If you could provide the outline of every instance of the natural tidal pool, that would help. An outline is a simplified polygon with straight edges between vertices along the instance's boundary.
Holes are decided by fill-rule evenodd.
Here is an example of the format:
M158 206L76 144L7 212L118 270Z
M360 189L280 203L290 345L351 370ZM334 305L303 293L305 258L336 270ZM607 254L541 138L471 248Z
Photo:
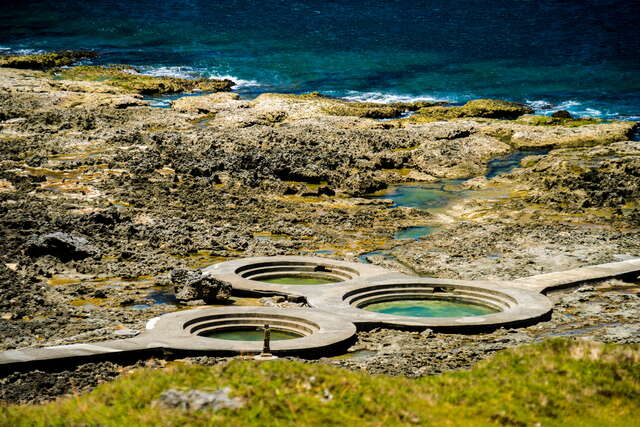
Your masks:
M437 183L433 183L414 185L403 185L393 186L381 194L376 195L375 198L391 199L393 203L392 207L411 207L425 210L445 207L451 201L459 196L460 190L456 191L456 186L460 184L464 180L448 180Z
M477 190L464 189L461 185L467 179L448 179L433 183L415 184L392 186L372 197L377 198L389 199L393 201L392 207L410 207L427 210L443 208L453 201L479 194ZM488 164L488 170L485 177L489 179L512 171L520 167L520 161L528 156L545 155L548 151L540 150L538 151L519 151L493 159Z
M238 341L263 341L264 337L264 329L261 327L245 327L241 328L226 328L202 333L200 336L211 338ZM292 332L274 329L271 329L270 334L270 340L272 341L293 339L302 337L302 335Z
M278 276L265 279L258 279L258 281L266 283L289 285L314 285L334 283L341 282L337 279L326 278L322 277L306 276L301 275L299 276L282 275L284 276Z
M498 311L485 306L476 304L459 302L444 300L398 300L371 304L363 307L366 310L384 314L414 317L456 317L473 316L491 314Z
M393 237L398 240L403 239L413 239L418 240L422 237L430 235L438 226L412 226L414 227L409 227L401 230L397 232Z
M544 155L548 154L548 150L539 150L537 151L521 151L517 152L491 160L488 164L488 171L485 176L489 179L512 171L515 169L520 167L520 161L526 157L531 156Z

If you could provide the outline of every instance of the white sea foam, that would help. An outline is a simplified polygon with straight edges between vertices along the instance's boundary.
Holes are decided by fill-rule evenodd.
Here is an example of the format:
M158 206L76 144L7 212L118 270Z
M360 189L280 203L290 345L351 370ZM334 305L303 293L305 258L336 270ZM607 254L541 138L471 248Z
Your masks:
M581 117L608 118L614 118L620 115L614 112L614 113L608 111L604 112L594 108L585 106L581 102L573 100L564 101L560 103L556 104L543 100L538 100L534 101L526 101L528 105L532 107L538 114L549 115L560 110L567 110L575 116Z
M526 103L532 108L536 110L544 110L544 112L554 112L560 110L569 110L575 107L582 105L580 102L572 100L565 101L559 104L554 104L545 100L537 100L533 101L527 100Z
M227 79L233 81L235 84L234 89L245 88L258 87L267 86L255 80L242 79L231 75L210 75L209 78L212 79L218 79L222 80Z
M10 47L4 46L0 46L0 51L14 55L30 55L43 53L46 51L39 49L15 49Z
M12 50L12 54L19 55L31 55L44 53L46 51L39 49L19 49L15 50Z
M352 101L365 102L387 103L404 102L408 103L422 101L439 101L452 102L451 100L447 99L432 97L434 96L424 95L416 96L399 94L376 92L363 92L349 91L347 95L341 98Z
M601 117L603 116L603 112L599 110L591 108L586 108L583 114L593 117Z
M141 72L143 74L158 77L165 77L188 78L194 78L199 76L199 72L192 67L184 66L143 66L137 67Z
M202 68L198 68L186 66L143 66L137 67L141 72L143 74L158 77L171 77L191 79L205 77L212 79L227 79L233 81L235 84L234 89L245 88L260 87L265 85L255 80L243 79L227 74L212 74L209 70Z

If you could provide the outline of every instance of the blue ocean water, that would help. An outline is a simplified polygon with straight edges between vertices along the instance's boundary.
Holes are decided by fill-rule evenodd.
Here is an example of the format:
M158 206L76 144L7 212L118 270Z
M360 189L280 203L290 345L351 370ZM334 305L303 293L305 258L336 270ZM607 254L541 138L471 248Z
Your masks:
M302 93L315 90L343 97L384 101L419 99L434 99L458 102L480 97L493 97L529 103L544 113L564 108L581 115L640 120L640 34L638 30L639 3L626 0L587 0L578 2L565 0L509 1L445 0L415 1L385 0L299 1L265 0L259 2L244 0L211 1L197 0L24 1L4 0L0 9L0 49L7 51L73 49L94 49L103 53L97 63L126 63L138 66L145 73L187 76L230 77L239 82L237 90L246 97L269 91Z

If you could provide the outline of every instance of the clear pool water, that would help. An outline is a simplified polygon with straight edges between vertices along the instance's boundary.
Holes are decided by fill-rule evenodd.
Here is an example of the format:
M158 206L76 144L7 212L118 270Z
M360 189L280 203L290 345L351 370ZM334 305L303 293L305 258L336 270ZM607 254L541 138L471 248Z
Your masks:
M264 337L264 331L262 327L251 328L247 327L245 328L231 328L212 331L204 333L200 336L211 338L238 341L263 341ZM292 339L301 337L301 335L292 332L274 329L272 329L270 339L272 341Z
M482 305L445 300L399 300L372 304L362 307L366 310L386 314L414 317L459 317L484 315L497 312L498 311Z
M395 239L412 239L419 240L421 237L428 236L438 227L435 226L414 226L403 229L399 231L394 235Z

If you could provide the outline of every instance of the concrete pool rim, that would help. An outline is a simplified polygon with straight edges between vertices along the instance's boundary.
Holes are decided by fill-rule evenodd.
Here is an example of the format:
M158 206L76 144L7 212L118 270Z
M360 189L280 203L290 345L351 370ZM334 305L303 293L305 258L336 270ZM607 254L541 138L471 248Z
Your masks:
M539 321L550 315L553 305L550 299L539 293L513 286L511 282L487 281L467 281L447 279L417 278L406 276L392 279L350 285L338 289L306 296L311 306L336 313L362 327L385 326L389 327L430 328L435 330L452 332L476 329L495 329L501 327L519 326ZM362 308L363 298L377 293L384 301L397 301L405 299L429 299L456 300L488 306L499 311L485 315L450 317L420 317L400 316L369 311Z
M255 257L238 259L215 264L202 269L203 272L223 281L229 282L235 291L263 294L306 295L306 289L322 287L328 289L345 286L355 283L360 283L395 273L374 265L336 260L328 258L307 256L274 256L272 257ZM297 275L302 276L310 276L336 280L332 283L303 285L299 284L278 284L259 281L277 276L286 276L293 277Z
M201 336L199 334L216 328L225 329L236 327L269 325L276 328L296 333L301 337L285 340L276 340L271 342L272 353L277 355L292 354L302 354L320 350L325 351L342 345L353 339L357 331L354 324L330 313L319 310L300 308L285 308L243 306L239 307L205 307L171 313L155 318L148 322L145 334L150 336L151 341L168 348L180 350L203 351L233 354L259 354L262 349L262 341L227 340Z

